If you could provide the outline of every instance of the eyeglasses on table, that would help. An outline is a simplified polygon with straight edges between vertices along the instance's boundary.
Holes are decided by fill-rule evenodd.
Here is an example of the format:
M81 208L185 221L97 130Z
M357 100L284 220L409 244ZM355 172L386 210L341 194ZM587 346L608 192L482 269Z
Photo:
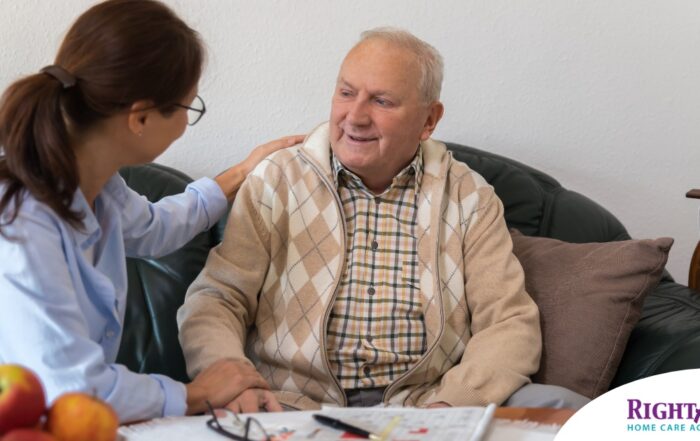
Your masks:
M227 438L239 441L270 441L271 437L267 433L258 420L252 417L247 417L243 420L235 413L231 412L232 416L230 425L226 424L222 424L223 418L219 419L209 401L205 401L212 417L205 422L208 428Z

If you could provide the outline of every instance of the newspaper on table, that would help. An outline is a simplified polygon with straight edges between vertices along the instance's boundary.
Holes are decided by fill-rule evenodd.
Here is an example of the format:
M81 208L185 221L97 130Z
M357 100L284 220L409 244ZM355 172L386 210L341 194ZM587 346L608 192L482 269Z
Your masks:
M377 435L384 441L397 441L402 440L421 441L454 440L477 441L482 440L492 418L495 405L485 407L458 407L433 409L388 407L358 408L325 408L320 411L238 414L239 422L230 412L226 414L217 412L219 421L223 428L242 437L245 433L244 423L247 417L255 417L272 441L345 441L359 438L355 435L320 424L313 419L313 414L322 414L369 431ZM221 441L224 437L207 427L206 423L210 416L192 417L168 417L149 421L144 423L121 427L119 433L126 441L136 441L162 439L173 441L197 439L203 441ZM263 440L265 436L256 424L252 423L248 438L253 441Z

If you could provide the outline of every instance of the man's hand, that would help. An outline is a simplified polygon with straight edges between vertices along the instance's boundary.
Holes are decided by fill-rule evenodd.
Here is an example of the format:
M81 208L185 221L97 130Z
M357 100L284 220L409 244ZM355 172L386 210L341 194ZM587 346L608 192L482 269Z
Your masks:
M202 413L207 409L204 401L208 400L216 409L223 407L246 390L253 388L257 390L269 389L268 384L250 363L240 360L223 359L214 363L200 373L191 383L186 385L187 393L187 415Z
M235 398L235 399L226 405L226 408L236 413L246 413L263 411L274 412L278 412L283 411L283 409L274 396L269 390L256 388L252 388L246 390Z

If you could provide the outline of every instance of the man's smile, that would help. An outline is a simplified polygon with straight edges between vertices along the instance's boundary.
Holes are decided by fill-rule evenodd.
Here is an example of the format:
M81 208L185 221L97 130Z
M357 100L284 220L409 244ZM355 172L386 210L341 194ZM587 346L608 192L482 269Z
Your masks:
M360 136L352 135L348 133L345 133L346 137L350 142L355 143L367 143L375 141L379 138L376 137L364 136Z

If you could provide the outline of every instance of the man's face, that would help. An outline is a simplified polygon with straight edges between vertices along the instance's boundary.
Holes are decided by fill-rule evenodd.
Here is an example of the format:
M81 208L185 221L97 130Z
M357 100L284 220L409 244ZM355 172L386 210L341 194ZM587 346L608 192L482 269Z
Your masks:
M420 141L428 139L442 114L442 105L438 102L426 105L421 98L419 83L421 76L419 64L412 53L380 40L368 40L353 48L346 57L341 67L332 102L330 121L330 139L332 150L343 165L358 175L370 189L376 192L383 191L391 182L394 176L413 159Z

